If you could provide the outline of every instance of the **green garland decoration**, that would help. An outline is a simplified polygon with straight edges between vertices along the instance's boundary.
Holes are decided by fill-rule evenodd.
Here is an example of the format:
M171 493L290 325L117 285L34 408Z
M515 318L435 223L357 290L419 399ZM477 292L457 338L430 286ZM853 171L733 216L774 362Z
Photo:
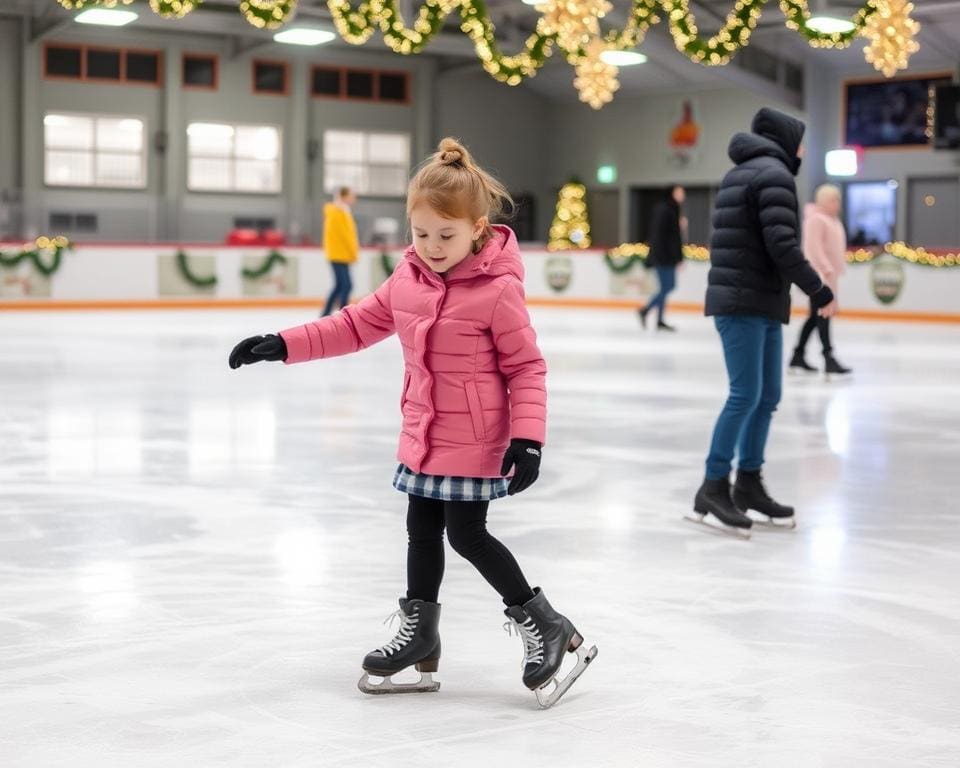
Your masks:
M73 249L73 245L63 237L59 237L52 239L41 237L35 242L36 248L29 250L23 250L19 253L8 255L0 252L0 267L10 270L26 260L31 261L37 272L46 277L50 277L58 271L62 263L62 255L65 251ZM49 264L45 264L41 257L41 251L52 250L52 257Z
M176 262L181 276L189 283L195 287L202 288L211 287L217 284L217 278L215 274L207 277L199 277L193 274L190 268L187 253L181 249L176 253Z
M494 37L495 30L483 0L425 0L412 27L407 27L396 0L363 0L356 7L348 0L327 0L339 34L350 44L365 44L379 27L386 44L397 53L414 54L422 52L431 39L442 29L445 18L456 9L460 11L462 31L471 38L485 70L500 81L514 85L535 74L552 52L556 37L542 33L541 25L527 40L522 51L514 56L506 56L499 50ZM625 50L639 46L650 26L666 17L677 49L696 62L711 65L726 65L735 53L747 44L764 8L770 0L737 0L724 25L715 35L706 39L701 36L687 0L633 0L630 16L624 28L607 33L603 38L611 49ZM862 31L867 21L876 11L876 0L867 0L851 19L855 29L849 32L827 34L808 28L810 13L806 0L781 0L780 5L788 27L800 32L813 46L839 48L848 46ZM564 51L568 61L575 62L584 57L584 50Z
M252 269L244 268L241 273L245 279L254 280L258 279L269 273L275 264L288 264L288 258L278 251L273 250L265 258L259 267Z
M380 253L381 266L388 277L392 276L394 270L396 266L396 262L392 261L389 253L385 250Z
M194 10L204 0L149 0L150 6L154 13L162 18L169 19L177 19L182 18Z
M297 5L297 0L242 0L239 7L241 12L249 23L259 29L277 29L287 22Z
M846 261L850 264L866 264L885 254L889 254L899 260L920 266L934 268L960 267L960 252L932 253L921 247L914 248L901 241L887 243L883 246L851 249L846 252ZM626 243L604 252L604 260L609 269L618 275L627 272L638 264L645 265L649 252L649 246L644 243ZM709 251L706 247L688 244L683 246L684 257L689 260L701 262L709 261Z

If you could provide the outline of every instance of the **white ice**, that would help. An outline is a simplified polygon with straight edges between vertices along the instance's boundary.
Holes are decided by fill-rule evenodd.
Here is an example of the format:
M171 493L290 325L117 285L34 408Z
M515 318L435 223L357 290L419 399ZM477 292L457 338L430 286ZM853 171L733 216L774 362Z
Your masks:
M528 493L492 505L490 529L512 549L527 574L600 650L599 658L555 709L542 711L520 681L521 642L502 631L502 604L480 576L450 551L443 590L441 691L421 696L366 697L356 689L362 655L393 635L381 622L404 590L404 498L391 487L402 371L395 340L355 356L293 367L270 363L231 372L225 360L235 340L309 319L309 312L10 313L0 316L0 764L6 768L326 766L957 766L960 758L960 330L955 326L836 323L837 356L856 371L849 383L788 378L772 433L766 477L775 495L799 508L796 533L756 531L750 542L721 538L681 520L701 479L703 456L726 389L719 344L707 319L678 314L679 335L641 335L632 312L536 310L533 314L549 364L550 422L542 478Z

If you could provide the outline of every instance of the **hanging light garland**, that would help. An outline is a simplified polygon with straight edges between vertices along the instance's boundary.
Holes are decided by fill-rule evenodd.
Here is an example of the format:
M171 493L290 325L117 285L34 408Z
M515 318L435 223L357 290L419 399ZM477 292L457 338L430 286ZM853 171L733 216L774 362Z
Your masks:
M98 7L107 8L114 8L119 4L127 5L131 4L134 0L58 0L60 5L69 10L82 10L86 8Z
M599 21L613 8L607 0L547 0L536 7L542 15L538 23L538 28L544 36L554 35L561 48L567 51L576 51L593 38L600 35Z
M361 0L355 5L349 0L326 0L339 35L350 44L363 45L379 29L388 48L405 55L421 53L442 28L449 14L459 12L461 30L470 38L485 71L500 81L514 86L537 73L556 46L577 70L576 78L592 96L585 101L608 103L617 87L616 75L597 56L602 41L605 51L631 50L642 44L649 27L665 19L678 50L697 63L714 66L726 65L740 48L746 47L769 0L736 0L721 29L707 39L701 36L687 0L634 0L625 27L602 33L600 21L612 7L609 0L544 0L538 7L542 16L519 52L510 56L500 51L484 0L425 0L410 27L404 20L397 0ZM920 26L909 16L914 6L906 0L866 0L851 18L852 28L849 32L824 33L807 26L811 16L807 0L778 0L788 28L800 32L813 47L845 48L861 35L869 40L864 56L888 77L906 67L909 56L920 48L914 38ZM288 22L298 0L241 0L239 9L249 23L260 29L275 29ZM165 18L179 18L195 9L203 0L149 0L152 10ZM57 0L64 7L73 10L96 6L111 8L134 0Z
M177 19L182 18L194 10L203 0L150 0L150 6L154 13L163 18L170 19Z
M618 68L602 61L601 56L603 52L609 49L605 41L599 38L594 38L587 44L584 55L575 65L576 76L574 80L574 85L578 92L580 100L590 105L593 109L598 110L613 100L615 92L621 87L617 78L618 74Z
M251 25L260 29L277 29L285 23L296 8L297 0L243 0L240 4L240 11Z
M914 6L905 0L877 0L877 12L867 20L863 34L869 42L865 49L866 60L887 77L893 77L898 70L906 69L910 55L919 51L919 43L914 39L921 27L910 15Z

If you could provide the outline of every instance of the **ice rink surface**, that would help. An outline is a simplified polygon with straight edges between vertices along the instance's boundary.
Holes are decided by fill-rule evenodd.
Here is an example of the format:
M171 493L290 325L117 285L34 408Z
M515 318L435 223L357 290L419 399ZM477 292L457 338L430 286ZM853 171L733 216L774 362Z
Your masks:
M726 385L718 339L708 319L677 314L678 335L642 335L631 312L539 309L532 313L549 366L549 431L541 479L528 493L492 504L489 529L512 549L526 573L601 653L560 705L543 712L520 682L521 642L503 632L502 604L477 573L450 551L443 590L441 691L419 696L366 697L356 689L362 656L394 635L382 622L404 590L405 498L391 488L403 365L395 338L352 357L291 367L268 363L231 372L225 358L236 340L311 319L306 311L11 313L0 316L0 760L4 768L296 767L651 766L957 766L960 750L960 327L837 321L837 355L856 372L849 382L788 378L772 433L765 476L775 496L799 508L796 533L756 531L749 543L721 537L685 522ZM789 350L797 324L785 331Z

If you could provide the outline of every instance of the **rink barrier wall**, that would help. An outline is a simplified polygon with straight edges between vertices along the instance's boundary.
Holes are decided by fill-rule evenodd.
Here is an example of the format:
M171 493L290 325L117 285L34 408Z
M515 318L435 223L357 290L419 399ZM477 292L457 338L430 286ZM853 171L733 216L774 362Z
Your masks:
M0 270L0 310L84 310L316 308L322 304L332 285L331 269L319 247L292 246L277 248L288 260L257 280L244 279L241 270L261 264L271 247L233 247L205 244L82 244L65 254L61 268L48 279L26 262L15 268ZM851 265L839 284L842 316L855 319L960 323L960 268L937 268L890 260ZM530 306L631 310L643 305L656 288L655 273L638 264L622 274L608 268L601 250L556 253L527 248L522 252L526 270L525 288ZM678 285L670 300L671 311L702 313L709 263L687 260L678 274ZM353 267L354 297L371 293L386 277L382 250L366 247ZM195 275L216 275L216 285L204 288L190 285L176 269L177 250L186 252ZM795 290L794 314L804 315L808 312L805 296ZM401 251L392 251L387 261L398 259Z

